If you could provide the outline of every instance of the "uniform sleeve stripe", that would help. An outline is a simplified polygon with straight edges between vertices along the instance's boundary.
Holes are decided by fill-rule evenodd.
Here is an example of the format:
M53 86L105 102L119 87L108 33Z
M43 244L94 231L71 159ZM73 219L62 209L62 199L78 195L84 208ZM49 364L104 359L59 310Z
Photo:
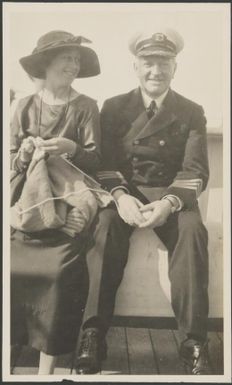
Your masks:
M126 183L126 181L123 176L119 171L101 171L97 173L98 178L101 179L113 179L111 178L116 179L114 178L120 179L121 182Z
M117 171L116 173L123 183L126 183L126 181L122 174L121 173Z
M195 178L197 179L177 179L174 181L185 181L196 182L200 182L203 180L199 178Z
M186 185L189 184L187 185L197 186L202 184L199 182L184 181L176 181L173 183L178 183L180 185Z
M103 176L104 175L98 175L98 178L102 180L105 179L113 179L117 178L118 179L116 175L112 175L111 177L111 175L107 175Z
M186 180L182 179L184 180L176 180L169 186L171 187L182 188L194 190L196 193L196 195L198 198L202 190L202 185L203 183L201 179L190 179Z
M200 185L196 185L186 184L188 183L184 184L174 183L170 186L176 187L187 188L189 188L194 190L201 189L201 186Z
M185 188L197 189L201 187L201 185L195 184L196 185L190 184L185 183L187 184L175 183L171 185L177 187L183 187L183 188L187 187Z
M97 175L100 177L119 177L119 175L115 172L113 173L98 173Z
M100 171L99 170L98 175L110 175L115 174L118 172L114 171Z

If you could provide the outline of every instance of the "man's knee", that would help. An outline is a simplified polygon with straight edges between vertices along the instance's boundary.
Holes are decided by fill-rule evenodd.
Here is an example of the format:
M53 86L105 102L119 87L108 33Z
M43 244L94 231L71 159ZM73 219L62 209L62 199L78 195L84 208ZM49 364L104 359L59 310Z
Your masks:
M170 261L169 268L169 276L175 287L182 292L187 287L191 284L199 285L200 281L200 287L207 288L208 282L208 252L207 248L208 240L208 234L199 214L197 212L189 211L184 211L179 213L178 224L178 238L175 251Z
M107 234L112 224L116 224L119 219L119 216L116 210L109 208L107 208L100 211L99 211L98 215L95 220L93 224L93 228L94 238L100 235L103 236L101 235Z
M108 208L104 209L99 212L99 217L98 226L103 227L109 227L109 225L113 222L119 221L118 220L119 216L116 210Z
M190 211L182 211L184 212L180 212L178 220L179 233L180 232L187 234L197 234L202 233L207 236L207 231L203 223L200 215L198 212Z
M120 249L120 247L124 247L129 241L130 236L133 229L122 220L117 211L117 210L107 208L99 212L98 221L95 228L94 233L94 239L104 239L108 246L108 242L114 246L117 244L117 249Z

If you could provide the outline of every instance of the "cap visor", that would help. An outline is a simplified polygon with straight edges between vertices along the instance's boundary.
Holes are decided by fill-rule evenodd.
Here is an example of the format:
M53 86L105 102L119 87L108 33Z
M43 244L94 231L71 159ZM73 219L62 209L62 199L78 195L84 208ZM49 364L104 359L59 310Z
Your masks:
M140 57L145 56L156 56L169 57L171 58L176 56L176 54L172 52L164 50L150 49L145 49L147 50L142 50L135 55Z

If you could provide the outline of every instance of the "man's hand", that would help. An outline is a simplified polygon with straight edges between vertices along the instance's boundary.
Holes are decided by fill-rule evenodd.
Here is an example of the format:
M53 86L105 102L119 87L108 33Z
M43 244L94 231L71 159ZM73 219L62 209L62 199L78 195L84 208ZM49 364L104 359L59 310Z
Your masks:
M65 153L72 154L74 154L76 150L76 143L73 141L69 139L61 137L58 137L46 140L41 139L38 144L38 147L42 150L51 155L61 155Z
M128 194L123 193L117 200L118 206L118 210L119 214L123 220L127 223L132 226L140 226L145 220L140 210L144 205L137 199L134 197Z
M162 226L167 220L167 219L171 213L172 206L170 202L167 200L158 200L144 206L140 209L141 214L143 212L146 217L146 221L145 221L139 225L139 228L154 228L160 226Z

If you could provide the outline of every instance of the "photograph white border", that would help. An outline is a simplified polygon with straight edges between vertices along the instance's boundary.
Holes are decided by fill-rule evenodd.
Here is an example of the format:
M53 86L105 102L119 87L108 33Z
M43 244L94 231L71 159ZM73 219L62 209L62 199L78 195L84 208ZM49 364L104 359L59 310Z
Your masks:
M231 231L230 176L230 140L231 142L230 131L231 124L230 117L230 44L231 38L230 23L230 4L222 3L193 3L189 4L183 3L170 4L178 10L185 7L212 7L225 13L225 22L224 29L226 33L224 43L225 45L224 50L225 54L224 61L224 89L223 112L223 124L224 128L223 139L223 208L224 212L223 223L223 236L224 280L223 284L224 294L224 366L225 368L224 375L201 376L147 375L87 375L83 376L73 375L53 375L49 376L27 375L11 375L9 371L10 365L10 335L9 331L10 319L9 315L10 291L10 263L9 259L10 253L10 242L9 231L10 227L9 214L9 200L10 194L9 173L10 169L9 162L9 135L8 130L10 119L9 94L10 84L10 76L7 64L9 46L8 45L10 33L9 18L10 13L16 10L24 12L31 10L35 11L46 4L40 2L36 3L4 3L3 5L3 237L3 325L2 358L2 380L14 382L31 382L44 381L48 382L61 381L64 379L80 382L169 382L213 382L218 383L231 381L231 266L231 248L230 235ZM132 3L78 3L81 9L85 10L89 7L97 7L99 12L103 12L107 7L111 7L112 11L117 7L121 7L121 10L129 8L133 6L133 10L137 9L148 4ZM47 10L51 12L56 3L46 3ZM63 5L67 11L73 3L66 3ZM162 8L168 3L155 3Z

